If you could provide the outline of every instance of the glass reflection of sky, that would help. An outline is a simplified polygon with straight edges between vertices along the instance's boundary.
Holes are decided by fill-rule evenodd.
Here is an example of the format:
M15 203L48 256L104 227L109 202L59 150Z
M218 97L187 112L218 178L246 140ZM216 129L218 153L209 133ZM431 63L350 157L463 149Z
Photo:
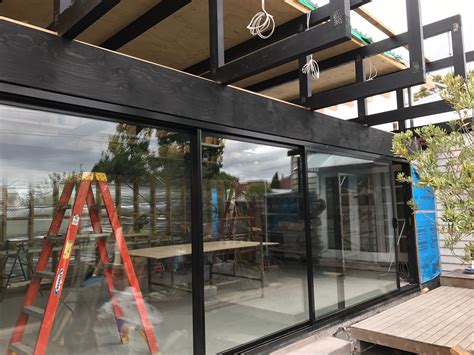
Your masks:
M239 178L240 182L259 180L271 181L274 174L278 172L279 176L283 175L286 176L290 175L291 163L291 158L287 156L288 149L277 147L252 143L226 139L223 158L223 171Z
M44 182L51 173L66 173L91 170L96 163L100 160L102 152L107 150L110 136L116 133L116 123L50 112L40 111L0 105L0 160L1 174L3 179L8 176L9 184ZM288 149L284 148L226 139L225 143L223 165L223 170L232 175L238 177L240 181L265 180L270 181L276 171L280 175L289 176L291 167L291 158L287 156ZM154 140L151 144L151 149L155 150L158 144Z
M48 178L48 174L66 172L91 170L101 157L101 153L107 149L109 137L115 133L115 123L41 111L30 110L0 105L0 163L2 178L8 177L9 183L18 182L41 182Z

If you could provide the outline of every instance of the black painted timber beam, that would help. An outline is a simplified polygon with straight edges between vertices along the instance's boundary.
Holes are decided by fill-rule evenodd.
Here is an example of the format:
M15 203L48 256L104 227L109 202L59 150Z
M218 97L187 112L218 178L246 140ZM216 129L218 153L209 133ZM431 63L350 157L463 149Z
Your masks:
M366 127L351 122L347 122L229 86L225 86L185 73L76 41L67 42L55 35L0 18L0 98L0 102L29 102L35 105L45 105L62 110L73 110L79 114L96 115L131 121L165 124L183 128L200 128L224 134L233 134L295 145L317 143L385 155L391 155L391 134ZM84 63L88 63L88 69L84 70ZM61 80L57 79L61 72Z
M225 62L229 62L253 52L264 47L296 34L301 31L301 28L306 28L307 19L307 15L302 15L276 27L274 32L271 37L265 40L260 38L257 36L237 45L225 50ZM312 11L310 17L310 28L329 20L330 16L329 6L323 6L316 11ZM182 71L197 75L202 75L206 73L210 70L210 59L206 59L185 69ZM350 8L355 9L372 1L370 0L350 0Z
M395 90L401 88L421 84L425 82L426 74L423 44L423 31L421 23L421 12L419 0L406 0L408 33L408 45L410 53L410 68L405 70L393 73L376 78L370 81L359 82L339 88L327 91L314 95L306 101L305 106L312 110L360 99ZM361 55L362 59L366 56Z
M54 16L54 28L59 34L65 38L72 39L76 38L80 34L89 27L120 2L120 0L91 0L87 1L76 1L69 7L63 13L59 14L59 3L55 2L53 18Z
M397 109L372 115L363 117L359 115L359 117L350 121L364 124L370 126L398 121L400 130L405 128L405 120L452 111L452 107L442 100L414 106L404 107L403 96L402 89L397 89ZM451 34L453 53L451 57L441 59L427 64L427 70L432 71L453 66L455 74L466 77L466 61L474 61L474 50L465 54L462 33L462 24L459 16L451 25Z
M408 44L408 31L397 36L385 39L360 48L355 49L321 61L319 63L320 70L325 71L354 61L358 57L368 57L389 51L396 48L404 46ZM456 15L424 26L423 29L424 38L427 39L450 31L454 23L460 22L460 16ZM258 92L268 89L274 86L279 85L298 79L298 70L294 70L280 75L276 77L246 87L247 90ZM427 71L433 71L433 63L427 63ZM446 64L446 67L451 66Z
M212 79L222 84L230 84L243 79L275 67L297 59L302 56L310 54L317 50L321 50L349 40L351 39L350 12L350 5L349 0L333 0L329 3L330 15L330 21L310 29L287 38L226 64L218 69L215 75L207 75Z
M368 115L364 117L349 120L357 123L363 123L369 126L377 125L399 121L401 119L406 120L452 111L452 107L443 100L412 106L400 108L394 110Z
M162 0L162 1L112 36L101 44L100 46L111 50L117 50L139 36L191 2L191 0Z
M210 70L212 74L216 73L218 68L222 67L225 63L224 56L224 15L223 0L209 0L209 33L210 61Z
M407 107L403 107L398 89L397 92L397 110L393 110L356 118L349 120L350 121L363 124L370 126L398 121L402 119L405 120L452 111L452 108L447 103L442 100L414 106ZM427 64L427 70L429 71L442 69L453 66L453 57L448 57ZM470 51L465 54L466 62L474 62L474 51Z

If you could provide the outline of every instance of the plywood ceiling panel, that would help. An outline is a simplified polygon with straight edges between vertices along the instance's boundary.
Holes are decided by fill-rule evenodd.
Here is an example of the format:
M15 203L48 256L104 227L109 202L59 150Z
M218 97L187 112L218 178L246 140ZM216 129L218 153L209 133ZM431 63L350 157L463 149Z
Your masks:
M0 16L8 17L19 21L24 22L40 27L47 28L53 21L53 0L3 0L0 4Z
M93 24L78 37L79 40L96 45L99 45L123 28L145 13L154 6L161 2L158 0L120 0L122 1L113 8L99 20Z
M209 49L208 0L193 0L192 2L142 35L121 48L121 52L172 67L179 69L183 69L209 57ZM225 47L229 48L252 38L246 27L253 16L260 11L261 2L257 0L224 0ZM302 14L281 0L267 0L266 10L274 16L277 26Z

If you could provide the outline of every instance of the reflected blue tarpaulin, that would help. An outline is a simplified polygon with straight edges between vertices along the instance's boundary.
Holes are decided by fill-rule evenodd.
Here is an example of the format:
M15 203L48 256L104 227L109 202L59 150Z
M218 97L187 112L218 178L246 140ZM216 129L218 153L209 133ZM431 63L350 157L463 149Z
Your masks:
M440 259L437 228L436 223L436 207L434 191L428 187L413 187L413 196L416 206L415 219L417 236L420 282L424 283L434 279L440 275ZM411 170L414 183L418 183L419 180L417 172L412 168Z

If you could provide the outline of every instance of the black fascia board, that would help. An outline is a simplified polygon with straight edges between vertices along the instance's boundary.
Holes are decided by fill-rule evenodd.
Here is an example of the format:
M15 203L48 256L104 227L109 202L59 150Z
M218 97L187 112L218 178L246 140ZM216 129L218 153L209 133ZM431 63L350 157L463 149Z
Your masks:
M77 41L65 41L56 35L3 19L0 22L0 68L0 97L9 97L11 93L8 84L23 88L25 92L41 92L43 96L54 98L58 95L68 96L73 101L89 100L102 105L118 105L127 110L137 110L152 113L161 117L166 116L170 122L186 121L188 127L216 126L220 132L240 130L250 137L268 135L274 141L291 141L298 145L319 144L377 154L391 156L391 138L389 134L365 127L351 122L347 122L230 86L226 86L176 70L144 61Z

